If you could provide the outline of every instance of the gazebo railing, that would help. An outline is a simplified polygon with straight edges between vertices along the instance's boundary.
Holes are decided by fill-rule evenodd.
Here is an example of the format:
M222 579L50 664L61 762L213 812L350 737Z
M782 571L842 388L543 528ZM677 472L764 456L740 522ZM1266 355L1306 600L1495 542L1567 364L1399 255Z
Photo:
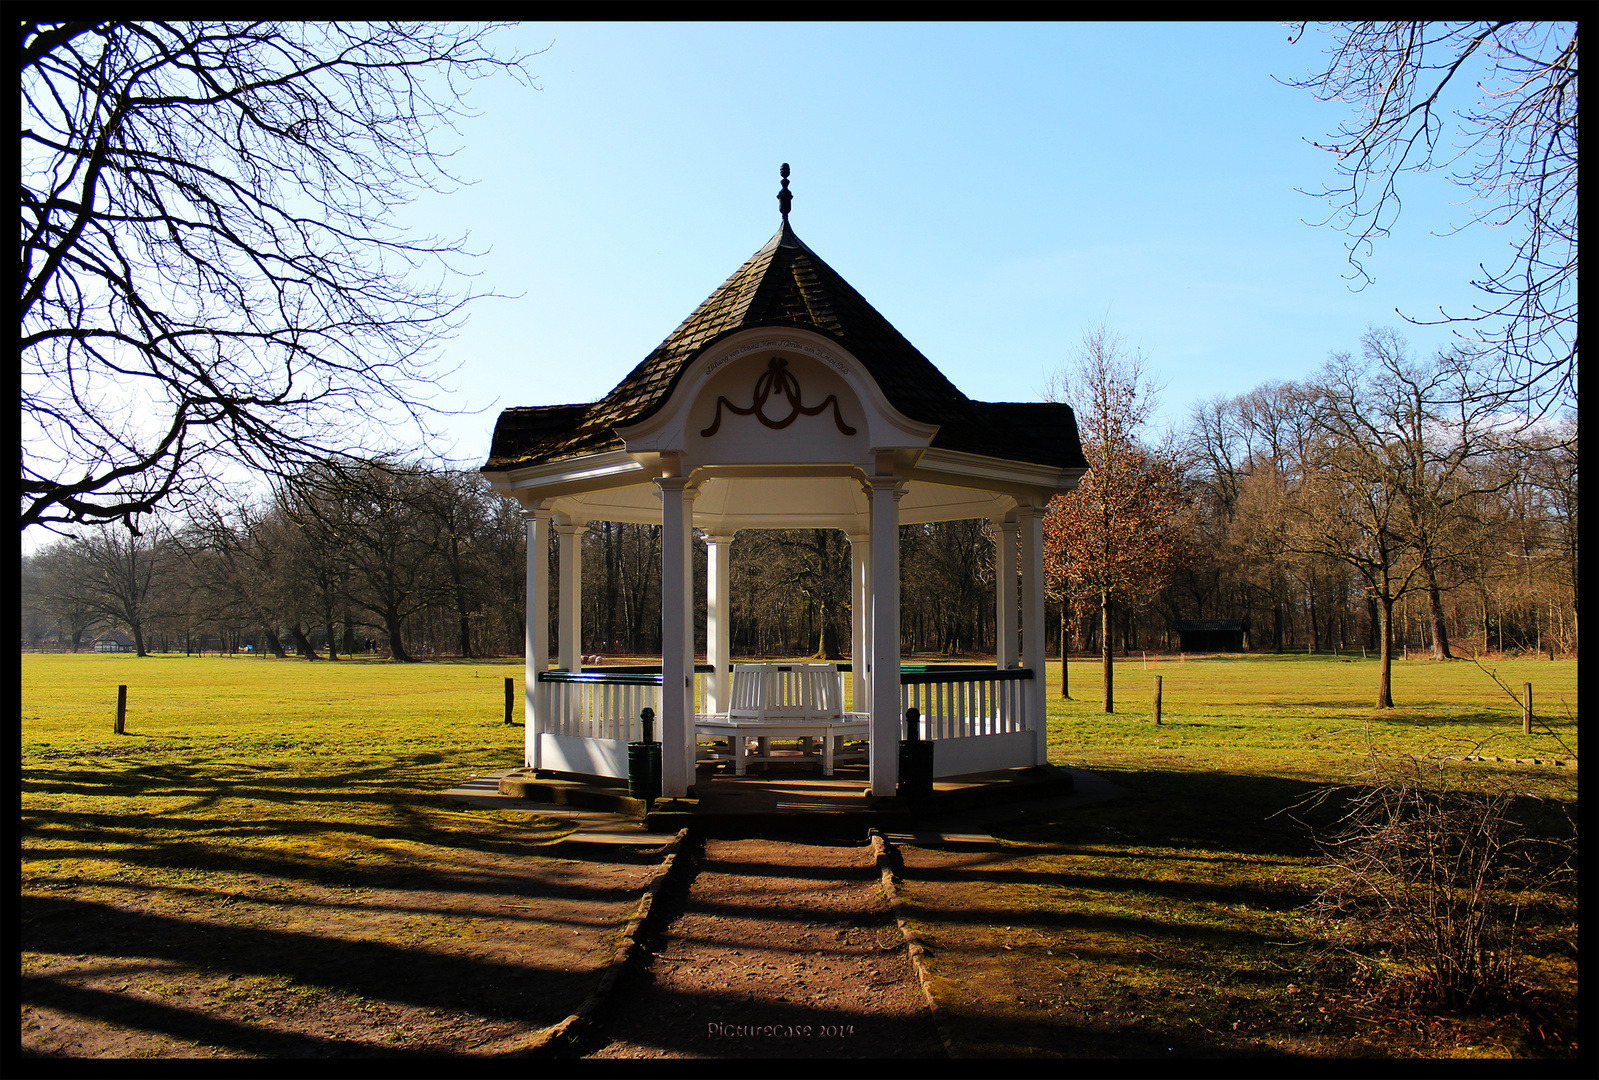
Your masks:
M548 735L629 742L643 739L640 712L647 707L659 712L662 675L659 671L597 672L570 672L557 670L540 673L539 680L545 699L541 731Z
M639 715L646 706L660 713L660 689L663 677L658 667L635 667L631 668L573 672L553 670L542 673L539 680L545 700L541 729L545 734L626 742L642 740L643 735ZM694 698L697 709L702 707L705 690L705 675L714 670L708 665L697 665Z
M920 713L923 739L950 739L1032 731L1031 718L1026 715L1027 689L1034 675L1031 669L979 667L906 667L901 673L900 715L913 706ZM638 715L645 706L660 711L660 669L630 668L621 670L570 672L552 669L538 677L546 698L542 730L553 735L631 741L643 738ZM703 701L705 675L712 670L708 665L696 665L695 702Z
M1034 672L1029 669L1001 669L990 667L907 667L900 674L901 738L905 710L915 707L920 715L920 737L942 745L935 758L936 775L948 775L1035 763L1035 721L1027 709ZM547 671L538 676L539 727L544 769L618 777L627 776L627 744L644 738L639 714L647 707L661 713L662 674L658 669L630 668L604 671ZM707 665L696 665L695 708L703 708Z
M966 738L1027 732L1034 729L1026 705L1034 672L1025 668L929 668L923 671L905 670L901 672L900 713L915 707L920 714L921 738L930 740Z

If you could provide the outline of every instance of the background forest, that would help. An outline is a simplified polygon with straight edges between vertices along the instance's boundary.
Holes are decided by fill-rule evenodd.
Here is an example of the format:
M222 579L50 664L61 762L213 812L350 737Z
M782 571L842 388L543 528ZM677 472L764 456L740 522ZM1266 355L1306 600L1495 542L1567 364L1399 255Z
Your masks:
M1051 511L1049 650L1098 651L1105 625L1118 652L1175 648L1174 620L1243 619L1251 651L1378 649L1385 608L1391 610L1395 652L1577 651L1577 440L1575 419L1530 424L1506 402L1485 394L1470 357L1412 358L1393 330L1367 333L1358 355L1336 355L1306 383L1277 383L1195 405L1185 428L1154 442L1127 435L1134 452L1164 463L1158 530L1168 551L1144 580L1125 583L1102 621L1098 596L1080 588L1094 570L1071 552L1066 499ZM272 492L173 520L147 520L137 536L121 524L85 530L22 558L22 647L43 650L258 651L311 658L375 652L399 658L518 655L523 645L525 533L519 512L475 473L388 461L340 474L310 470ZM850 618L849 541L835 530L742 532L733 546L733 649L738 656L848 655ZM993 653L995 546L989 523L975 520L902 527L902 635L907 652L956 657ZM659 652L659 528L595 521L584 534L583 650L610 657ZM705 555L699 543L696 574L703 629ZM1085 432L1095 431L1093 405L1074 401Z

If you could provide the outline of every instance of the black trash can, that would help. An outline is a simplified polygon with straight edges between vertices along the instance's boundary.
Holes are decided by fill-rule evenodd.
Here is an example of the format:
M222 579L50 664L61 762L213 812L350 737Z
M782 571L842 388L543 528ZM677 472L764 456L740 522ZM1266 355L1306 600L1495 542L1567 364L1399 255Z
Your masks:
M919 713L915 708L907 710L906 719L908 738L900 743L899 778L897 788L897 796L915 802L930 800L933 793L934 763L934 742L920 739Z
M628 791L630 797L652 802L660 798L661 784L661 743L644 741L628 743Z
M628 743L628 789L630 797L652 802L660 797L661 787L661 744L653 740L654 711L646 707L641 712L644 740Z

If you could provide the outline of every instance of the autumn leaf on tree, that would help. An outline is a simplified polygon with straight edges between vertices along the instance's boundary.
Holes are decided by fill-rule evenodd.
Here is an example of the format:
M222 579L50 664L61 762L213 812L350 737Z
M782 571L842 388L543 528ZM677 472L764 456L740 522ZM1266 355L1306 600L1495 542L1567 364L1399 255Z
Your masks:
M1105 712L1114 712L1109 622L1112 603L1138 605L1167 584L1185 549L1187 512L1176 455L1169 445L1147 447L1138 437L1154 404L1154 389L1142 376L1141 357L1125 355L1118 341L1102 327L1086 335L1075 369L1061 375L1052 391L1075 406L1090 469L1073 492L1054 498L1044 519L1046 585L1053 595L1085 615L1096 606L1100 609Z

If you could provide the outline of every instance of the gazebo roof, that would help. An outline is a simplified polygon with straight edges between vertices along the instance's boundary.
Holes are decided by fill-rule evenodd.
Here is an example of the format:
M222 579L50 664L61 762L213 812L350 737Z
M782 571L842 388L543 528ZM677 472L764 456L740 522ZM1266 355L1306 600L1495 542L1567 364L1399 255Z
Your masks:
M1073 411L1066 404L971 401L854 289L795 235L785 216L779 231L599 402L507 409L499 417L484 472L497 472L624 448L616 429L645 421L665 403L686 367L706 348L729 334L756 327L801 328L833 337L866 368L890 403L907 418L939 426L930 446L1019 462L1070 469L1086 468Z

